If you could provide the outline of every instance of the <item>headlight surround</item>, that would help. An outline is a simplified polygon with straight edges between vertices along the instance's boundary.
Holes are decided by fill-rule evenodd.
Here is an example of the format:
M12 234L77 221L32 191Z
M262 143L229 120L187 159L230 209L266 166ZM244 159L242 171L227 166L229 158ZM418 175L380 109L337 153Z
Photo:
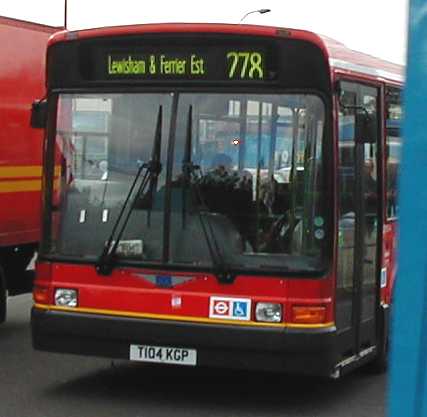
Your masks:
M71 289L59 288L55 290L55 292L54 297L56 306L65 307L71 307L73 308L78 306L78 293L76 289Z
M258 302L256 305L256 309L255 314L256 320L260 322L279 323L282 321L282 305L278 303L264 302Z

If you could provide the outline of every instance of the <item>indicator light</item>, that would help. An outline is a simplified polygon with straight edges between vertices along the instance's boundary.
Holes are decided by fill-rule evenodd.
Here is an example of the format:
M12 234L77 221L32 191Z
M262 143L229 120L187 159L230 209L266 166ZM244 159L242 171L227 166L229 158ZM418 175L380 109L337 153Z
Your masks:
M49 302L49 287L47 286L39 285L35 284L33 288L33 299L35 303L42 304L48 304Z
M292 306L292 315L291 320L293 323L304 324L317 324L324 323L326 318L326 307L322 306Z

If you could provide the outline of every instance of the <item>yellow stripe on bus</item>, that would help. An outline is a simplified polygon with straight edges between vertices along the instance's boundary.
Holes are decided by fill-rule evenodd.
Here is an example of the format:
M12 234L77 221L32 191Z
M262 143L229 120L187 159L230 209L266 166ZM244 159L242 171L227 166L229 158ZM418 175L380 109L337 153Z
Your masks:
M138 313L126 311L107 310L101 309L83 308L79 307L73 308L63 307L51 305L37 304L37 302L34 306L40 309L76 313L84 313L98 315L105 315L135 318L140 318L160 320L165 320L213 324L219 324L255 327L286 328L299 328L310 329L329 328L334 327L334 323L332 322L317 324L307 324L275 323L265 323L249 321L227 320L216 319L197 317L167 315L144 313Z

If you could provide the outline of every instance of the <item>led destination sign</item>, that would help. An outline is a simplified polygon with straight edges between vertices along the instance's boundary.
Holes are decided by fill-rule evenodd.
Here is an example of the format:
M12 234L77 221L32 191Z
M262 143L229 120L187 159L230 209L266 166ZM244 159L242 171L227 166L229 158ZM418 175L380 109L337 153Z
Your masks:
M164 80L225 80L262 81L268 79L265 52L260 50L225 50L225 48L209 48L206 52L192 51L182 53L171 51L139 52L132 51L120 53L107 53L105 61L105 74L108 79Z
M331 88L330 74L324 53L320 48L309 41L290 37L281 37L253 36L244 34L200 33L138 33L115 36L113 29L111 36L78 39L53 44L48 50L48 88L77 88L149 86L174 86L178 88L191 85L215 87L233 85L245 87L252 86L256 89L268 88L315 89L329 93Z
M156 55L151 54L146 56L127 54L129 55L108 55L108 74L111 76L132 75L141 76L172 76L176 77L183 76L199 76L203 77L205 74L205 67L206 63L204 58L194 54L189 57L172 57L164 54Z

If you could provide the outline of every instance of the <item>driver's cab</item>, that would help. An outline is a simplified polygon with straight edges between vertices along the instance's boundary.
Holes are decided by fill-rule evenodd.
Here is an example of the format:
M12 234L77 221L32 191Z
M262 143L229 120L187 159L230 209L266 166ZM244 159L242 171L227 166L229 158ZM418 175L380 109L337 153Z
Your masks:
M305 110L296 108L278 105L272 101L263 100L256 96L243 98L236 96L234 100L228 97L224 102L199 113L197 123L197 153L195 157L199 162L203 175L201 180L209 206L213 211L229 214L249 243L248 247L254 252L282 252L287 245L286 251L292 251L288 243L284 243L275 248L276 242L287 233L289 228L296 229L303 214L302 209L304 174L304 160L306 149L304 138Z

